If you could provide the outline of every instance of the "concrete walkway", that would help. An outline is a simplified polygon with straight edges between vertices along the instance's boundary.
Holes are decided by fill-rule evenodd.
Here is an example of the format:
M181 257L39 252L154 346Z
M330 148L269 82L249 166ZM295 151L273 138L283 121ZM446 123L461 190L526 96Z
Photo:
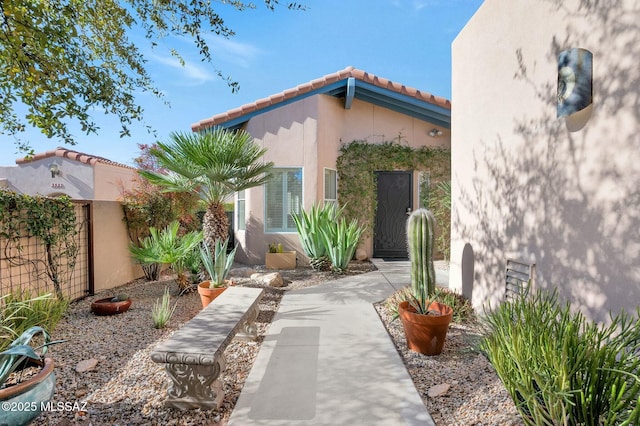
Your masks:
M378 271L343 278L314 287L288 292L283 298L233 412L229 424L238 426L259 425L434 425L393 343L372 304L384 299L397 290L409 284L409 263L405 261L386 262L380 259L374 259ZM439 274L438 281L447 278Z

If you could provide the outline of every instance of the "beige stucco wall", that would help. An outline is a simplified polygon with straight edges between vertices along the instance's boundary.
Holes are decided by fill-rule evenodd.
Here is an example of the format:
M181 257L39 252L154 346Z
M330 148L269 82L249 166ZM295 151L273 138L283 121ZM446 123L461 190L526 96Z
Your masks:
M452 264L449 284L471 296L477 309L488 302L496 303L503 298L506 257L519 257L536 263L536 287L560 288L561 295L594 319L606 320L608 311L623 308L635 310L640 292L640 223L638 182L640 177L640 69L637 65L640 49L640 11L636 0L611 2L502 0L487 0L454 41L452 47ZM593 106L584 113L570 118L556 118L557 56L560 51L572 47L586 48L593 53ZM474 263L461 264L464 245L469 243L474 255ZM474 280L462 280L463 272Z
M450 147L450 131L444 128L441 137L433 138L427 134L436 126L372 104L355 99L350 110L344 110L344 100L324 95L316 95L259 115L251 119L245 128L267 151L264 161L273 161L276 167L303 167L303 190L304 208L308 208L314 203L324 200L324 168L336 169L340 145L356 140L364 140L374 143L380 143L402 137L402 142L416 148L423 145ZM264 214L264 195L263 186L246 190L246 209L247 231L236 231L236 240L239 245L237 256L240 261L256 264L264 263L264 255L270 243L282 243L286 248L298 251L300 260L306 261L297 233L265 233L263 220ZM371 257L373 245L370 237L363 242L363 247ZM414 180L415 190L414 199L417 205L417 179ZM347 184L338 181L338 185Z
M120 202L104 201L94 201L92 213L94 274L94 288L95 292L119 286L143 275L141 268L133 262L128 251L129 240L125 224L123 220L123 211Z
M137 175L137 170L106 164L97 162L94 167L94 200L122 200L122 190L131 190L134 186L134 180Z

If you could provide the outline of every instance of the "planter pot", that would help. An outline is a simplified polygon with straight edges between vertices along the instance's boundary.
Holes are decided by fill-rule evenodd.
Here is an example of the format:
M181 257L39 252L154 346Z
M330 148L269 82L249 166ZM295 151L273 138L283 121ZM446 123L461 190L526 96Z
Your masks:
M91 303L91 311L96 315L102 316L119 314L124 312L128 310L132 303L131 299L126 300L122 301L112 302L112 298L103 298L95 301Z
M281 253L266 253L265 257L266 269L296 269L296 251L286 251Z
M399 315L403 325L408 346L412 350L427 355L437 355L442 352L447 333L452 317L453 311L451 307L437 302L432 302L428 309L440 312L442 315L422 315L415 313L415 309L410 306L409 302L405 301L399 304Z
M29 407L29 409L21 409L3 410L0 421L2 424L15 425L27 425L41 414L41 403L45 403L51 399L54 393L55 381L56 379L53 370L54 365L52 358L46 358L44 362L44 366L37 374L26 381L20 383L0 390L0 400L4 406L9 403L8 407Z
M203 281L198 286L198 292L200 295L203 308L207 307L212 301L225 291L227 287L223 287L209 288L210 281Z

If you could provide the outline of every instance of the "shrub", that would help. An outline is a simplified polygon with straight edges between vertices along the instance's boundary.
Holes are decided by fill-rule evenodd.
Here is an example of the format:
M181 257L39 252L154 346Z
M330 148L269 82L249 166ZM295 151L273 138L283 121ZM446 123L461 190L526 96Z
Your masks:
M633 319L623 312L617 316L612 316L610 325L604 326L591 323L580 313L572 313L569 304L561 305L555 292L539 292L531 297L523 297L503 304L486 316L487 335L481 345L513 399L525 423L531 425L552 424L591 425L640 424L640 308L637 317Z
M198 246L202 240L202 232L194 231L178 236L179 224L176 220L160 231L154 227L150 228L150 236L142 240L140 247L130 242L129 250L133 258L138 262L142 264L170 264L177 276L176 280L181 290L184 290L189 287L189 281L185 274L187 267L187 262L193 252Z

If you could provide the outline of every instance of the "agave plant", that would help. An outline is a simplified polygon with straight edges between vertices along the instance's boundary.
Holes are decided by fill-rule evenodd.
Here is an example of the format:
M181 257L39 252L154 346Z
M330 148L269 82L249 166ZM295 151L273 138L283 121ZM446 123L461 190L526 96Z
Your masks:
M340 209L334 204L328 203L321 206L313 205L308 212L303 210L300 214L293 214L292 217L295 223L305 254L309 257L311 267L315 270L325 270L329 262L327 249L325 239L322 231L333 223L341 213L342 209Z
M25 331L9 345L8 349L0 353L0 387L1 389L11 373L25 366L27 361L31 360L39 365L43 365L43 360L49 345L65 342L63 340L55 341L51 341L49 333L40 326L33 326ZM32 339L39 334L43 335L44 342L41 346L34 348L29 344ZM41 349L40 355L35 351Z
M214 246L214 253L212 253L207 244L202 244L200 248L200 254L202 263L210 278L210 284L209 288L215 288L224 286L224 282L230 270L233 263L236 251L235 247L231 252L227 253L228 239L223 242L222 244L220 240L216 240Z
M328 223L325 227L321 228L321 236L328 256L332 265L331 267L334 272L341 273L345 271L357 248L361 236L365 228L359 225L355 219L349 222L344 218L339 220L335 220Z

